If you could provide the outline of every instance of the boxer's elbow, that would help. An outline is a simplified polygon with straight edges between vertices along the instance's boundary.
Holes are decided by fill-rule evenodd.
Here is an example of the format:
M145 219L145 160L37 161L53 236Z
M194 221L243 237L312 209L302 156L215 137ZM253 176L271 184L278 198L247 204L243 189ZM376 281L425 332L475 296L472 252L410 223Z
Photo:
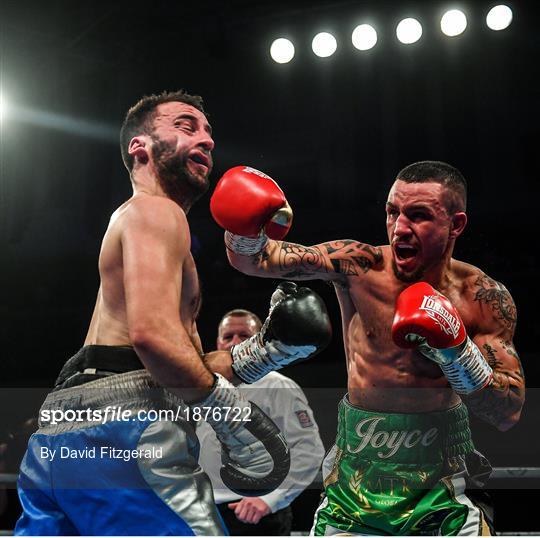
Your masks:
M525 387L520 385L512 388L509 395L508 402L505 412L500 421L497 422L496 427L501 431L507 431L518 423L520 419L525 399Z
M256 276L266 278L280 278L282 273L276 252L280 241L269 240L267 245L264 250L256 254L249 256L239 254L227 249L227 254L230 265L239 271L250 276Z
M521 407L518 411L508 416L503 418L494 425L500 432L505 432L509 430L513 427L519 422L521 415Z
M254 256L246 256L235 253L227 249L227 255L231 266L241 272L248 275L253 275L257 274L257 267L254 261Z
M469 408L477 417L495 427L500 431L504 432L510 429L519 422L524 401L522 394L506 393L503 399L499 398L499 393L484 389L466 397L461 396Z
M180 397L188 399L192 399L199 396L201 391L206 395L213 382L213 376L205 367L198 352L189 339L185 338L181 330L176 331L177 337L173 338L165 331L150 331L143 328L130 331L130 336L133 347L148 372L161 385L173 389L183 391Z
M518 400L516 399L505 406L494 406L494 412L485 413L485 414L480 413L479 416L490 423L500 431L505 432L512 428L519 422L521 415L523 403L523 400Z
M504 432L505 432L511 429L518 421L519 420L507 419L495 424L495 426L499 431Z
M512 428L515 424L515 422L509 423L511 422L503 422L505 423L497 424L496 427L497 429L502 432L505 432Z
M129 331L129 338L133 346L137 350L148 350L155 346L155 335L152 335L151 332L143 328L137 328Z
M162 345L159 335L152 331L144 328L137 328L129 331L130 340L137 354L141 357L159 355Z

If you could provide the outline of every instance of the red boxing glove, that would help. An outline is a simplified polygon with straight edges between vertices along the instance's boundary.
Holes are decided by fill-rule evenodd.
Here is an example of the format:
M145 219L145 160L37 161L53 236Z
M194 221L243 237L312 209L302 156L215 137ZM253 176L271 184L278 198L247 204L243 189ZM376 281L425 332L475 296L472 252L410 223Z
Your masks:
M438 364L454 390L459 394L470 394L489 385L493 376L493 371L474 342L468 337L462 320L457 310L449 300L424 281L408 286L398 297L392 328L392 337L395 344L402 348L415 348L426 357Z
M292 212L283 192L274 180L265 174L255 169L245 166L238 166L227 170L218 183L210 200L210 210L215 220L221 227L235 235L254 238L259 236L262 229L270 239L280 240L284 238L288 232L292 223Z
M457 346L463 343L467 335L463 322L457 310L447 298L439 293L430 285L425 282L418 282L405 289L397 298L394 318L392 326L392 337L395 344L402 348L413 348L418 346L418 339L407 335L413 334L425 338L426 343L433 348L442 349Z

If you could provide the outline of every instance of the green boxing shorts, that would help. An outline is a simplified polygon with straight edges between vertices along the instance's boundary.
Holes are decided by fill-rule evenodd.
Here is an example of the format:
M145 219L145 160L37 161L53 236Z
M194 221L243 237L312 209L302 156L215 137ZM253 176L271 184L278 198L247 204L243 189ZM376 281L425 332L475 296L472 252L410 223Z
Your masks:
M484 513L465 493L465 487L482 487L491 472L490 464L482 455L475 451L470 432L467 408L463 403L446 411L407 414L367 411L352 405L346 396L340 403L336 444L329 452L323 463L325 494L316 512L311 534L320 536L337 535L491 535Z

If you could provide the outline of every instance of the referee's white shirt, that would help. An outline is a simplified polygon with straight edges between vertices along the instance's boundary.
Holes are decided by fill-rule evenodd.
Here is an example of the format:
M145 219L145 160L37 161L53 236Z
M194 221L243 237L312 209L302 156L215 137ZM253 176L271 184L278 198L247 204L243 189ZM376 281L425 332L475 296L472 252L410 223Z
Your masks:
M289 474L279 488L261 498L274 512L288 506L314 479L320 467L324 454L324 449L312 411L301 388L291 379L277 372L271 372L261 379L249 385L241 384L238 388L274 421L284 435L290 449L291 465ZM228 489L223 483L220 477L221 455L221 447L211 427L206 422L202 421L198 424L197 431L201 446L199 463L211 480L216 504L220 504L240 500L242 497Z

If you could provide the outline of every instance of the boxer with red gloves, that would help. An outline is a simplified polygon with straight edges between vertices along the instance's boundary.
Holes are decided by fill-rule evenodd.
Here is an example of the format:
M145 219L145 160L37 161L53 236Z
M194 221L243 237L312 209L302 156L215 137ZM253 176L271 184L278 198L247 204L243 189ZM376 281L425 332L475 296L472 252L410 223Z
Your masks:
M286 199L284 194L275 181L264 173L250 167L238 166L227 171L222 177L217 185L211 200L210 207L214 219L226 230L225 239L227 246L235 252L246 255L251 255L260 252L265 246L269 237L276 240L283 239L287 234L292 223L292 211Z
M268 175L244 166L230 169L217 184L210 204L214 218L225 230L226 251L232 265L246 274L291 280L321 279L333 282L341 309L348 376L348 394L340 405L340 434L324 465L326 496L316 515L314 533L322 536L344 532L364 534L431 534L476 535L487 531L484 513L466 498L463 488L472 481L478 485L488 466L474 450L468 426L468 410L504 432L518 422L524 399L524 375L513 341L517 310L507 289L477 268L452 257L455 243L466 227L466 180L456 168L438 161L424 161L410 165L400 171L389 192L386 204L388 244L376 247L354 240L335 240L308 247L283 240L290 227L293 215L281 188Z
M474 342L468 337L459 313L448 299L439 293L431 286L423 281L408 287L398 296L392 328L392 337L397 346L404 348L417 348L425 356L438 364L456 393L466 395L483 388L491 382L494 372Z
M251 338L232 348L232 370L243 382L252 383L271 371L314 355L329 344L331 336L331 327L325 305L316 293L307 288L298 288L294 282L288 282L278 287L271 299L270 314L260 331ZM292 223L292 211L286 200L283 192L272 178L251 167L238 166L227 171L220 180L211 199L210 208L215 220L226 229L225 238L227 247L233 251L247 256L256 254L263 250L269 238L280 239L286 235Z

